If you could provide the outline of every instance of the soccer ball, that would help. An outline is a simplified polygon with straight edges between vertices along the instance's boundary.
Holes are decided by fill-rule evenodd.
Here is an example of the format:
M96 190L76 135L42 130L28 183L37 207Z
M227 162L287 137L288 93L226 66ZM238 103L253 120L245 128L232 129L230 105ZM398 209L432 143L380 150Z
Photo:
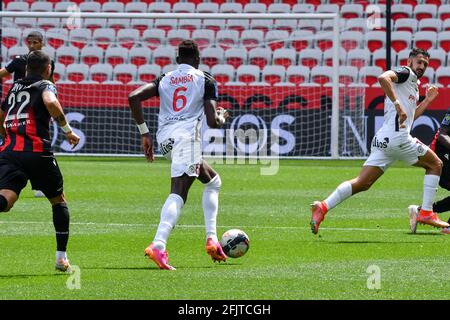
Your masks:
M225 254L229 257L233 258L237 258L242 256L248 251L249 247L249 238L247 234L243 231L239 229L232 229L225 232L222 237L220 241L221 246Z

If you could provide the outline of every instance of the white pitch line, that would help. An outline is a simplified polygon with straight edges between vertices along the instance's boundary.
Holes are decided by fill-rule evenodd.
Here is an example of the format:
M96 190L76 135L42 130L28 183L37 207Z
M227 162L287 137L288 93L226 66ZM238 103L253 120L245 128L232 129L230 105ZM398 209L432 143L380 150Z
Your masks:
M70 225L91 226L120 227L157 227L157 224L134 224L112 223L83 222L82 222L74 222ZM340 231L357 231L380 232L378 231L387 232L408 232L410 229L399 229L367 228L344 228L322 227L321 230ZM246 229L267 229L290 230L309 230L309 227L281 226L252 226L249 225L245 226L239 226L239 228ZM34 221L0 221L0 224L45 224L52 225L52 222ZM204 228L204 225L177 225L176 228ZM236 228L236 226L221 225L217 227L224 228Z

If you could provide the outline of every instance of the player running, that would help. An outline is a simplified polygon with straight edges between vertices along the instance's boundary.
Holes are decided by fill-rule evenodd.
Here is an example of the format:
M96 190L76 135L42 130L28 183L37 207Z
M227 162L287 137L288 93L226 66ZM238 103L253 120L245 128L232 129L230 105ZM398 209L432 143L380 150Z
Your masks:
M377 179L381 177L391 164L398 160L402 160L408 164L425 168L423 199L420 211L417 216L417 222L441 228L449 227L448 223L441 221L432 208L436 193L442 166L442 162L435 153L417 139L411 136L410 132L413 121L422 114L437 96L439 91L433 86L427 88L425 99L418 106L419 92L418 87L420 83L419 78L424 74L429 62L429 53L421 49L414 49L409 53L408 64L397 69L386 71L377 78L386 96L384 107L384 123L373 139L371 153L357 177L352 180L341 183L329 197L322 201L316 201L311 205L312 217L310 225L313 233L317 234L321 223L324 219L327 212L351 196L360 192L368 190Z
M79 143L79 138L72 130L66 119L62 108L56 96L57 92L55 85L48 80L51 73L50 57L43 52L37 50L29 53L28 58L25 78L14 82L1 106L0 115L0 134L5 142L1 147L0 151L0 212L6 212L11 209L29 180L33 188L42 190L52 206L54 228L55 226L57 247L55 269L61 271L70 271L70 266L66 251L69 235L69 211L63 194L63 178L55 158L51 150L50 127L50 116L55 119L66 135L68 142L75 146Z
M450 190L450 162L449 158L450 152L450 108L446 113L441 123L440 127L437 131L431 143L430 147L437 155L443 163L442 171L439 182L439 186L447 190ZM408 207L410 218L410 225L412 234L416 232L417 222L417 216L421 206L412 205ZM433 204L433 211L437 213L446 212L450 210L450 196L447 197L434 203ZM442 233L450 234L450 227L442 229Z
M206 115L206 121L209 127L218 128L225 123L228 114L223 108L217 108L218 91L216 82L211 75L198 69L200 58L197 44L190 40L184 40L179 44L177 61L179 65L177 70L163 74L156 80L137 89L129 95L129 103L133 117L136 122L142 138L142 147L148 161L154 162L153 142L151 136L143 117L141 102L156 96L160 96L160 109L158 119L157 141L162 155L171 162L171 192L162 207L160 221L154 240L145 250L146 256L157 264L160 269L175 270L169 263L166 247L167 240L179 217L183 206L186 202L189 189L196 178L205 185L202 201L206 231L206 251L212 257L213 261L226 261L227 257L223 252L217 237L216 228L216 219L218 211L218 198L221 185L221 179L218 173L214 171L202 157L201 153L200 136L203 115Z

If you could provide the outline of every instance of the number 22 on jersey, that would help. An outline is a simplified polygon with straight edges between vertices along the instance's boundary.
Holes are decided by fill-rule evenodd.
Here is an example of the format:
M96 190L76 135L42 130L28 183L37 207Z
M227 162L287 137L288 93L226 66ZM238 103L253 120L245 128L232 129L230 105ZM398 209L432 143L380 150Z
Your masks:
M9 94L8 101L9 108L7 114L5 118L5 121L17 119L27 119L28 117L28 113L22 113L23 109L29 104L30 100L30 93L26 91L22 91L16 94L14 93ZM15 113L14 114L13 110L16 106L16 103L19 103L20 105L17 109Z

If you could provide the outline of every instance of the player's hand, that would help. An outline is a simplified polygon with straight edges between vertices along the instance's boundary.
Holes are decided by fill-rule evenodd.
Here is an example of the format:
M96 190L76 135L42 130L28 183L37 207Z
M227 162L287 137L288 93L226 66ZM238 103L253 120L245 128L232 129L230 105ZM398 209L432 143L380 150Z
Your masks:
M400 128L404 128L406 127L404 123L407 118L407 117L406 113L402 111L398 112L399 118L399 126Z
M225 123L226 119L230 117L230 115L229 111L221 107L217 107L217 112L218 116L223 118Z
M426 88L426 98L431 99L429 100L434 100L438 95L439 94L438 89L437 87L433 85L428 85L427 83Z
M153 142L151 137L149 134L145 134L141 136L142 138L142 147L144 152L145 158L146 156L147 161L152 162L154 161Z
M81 138L72 131L66 134L66 138L68 142L72 145L72 149L74 149L78 144Z

